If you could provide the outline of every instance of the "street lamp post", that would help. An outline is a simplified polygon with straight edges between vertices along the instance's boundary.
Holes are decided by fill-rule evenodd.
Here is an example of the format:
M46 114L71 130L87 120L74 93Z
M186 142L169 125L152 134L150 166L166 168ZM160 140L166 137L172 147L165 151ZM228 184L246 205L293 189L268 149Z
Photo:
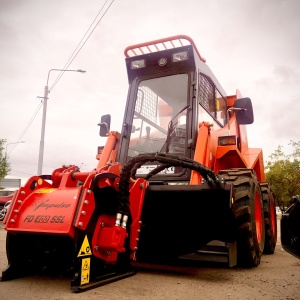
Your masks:
M5 153L5 158L7 158L7 149L8 145L14 144L25 143L25 141L20 141L18 142L8 143L6 144Z
M41 138L39 151L38 170L38 175L41 175L42 173L44 147L45 129L46 119L47 107L47 103L49 92L48 84L49 80L50 72L53 71L68 72L66 71L76 72L85 73L86 71L80 69L76 70L60 69L50 69L48 73L46 86L45 86L44 90L43 105L43 115L42 119Z

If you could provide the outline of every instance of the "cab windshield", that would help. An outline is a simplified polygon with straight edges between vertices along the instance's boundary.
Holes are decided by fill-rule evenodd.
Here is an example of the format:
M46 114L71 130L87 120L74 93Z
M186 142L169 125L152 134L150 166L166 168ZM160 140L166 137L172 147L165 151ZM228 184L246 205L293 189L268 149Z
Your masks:
M145 153L162 152L184 156L186 155L186 122L188 86L188 74L180 74L178 75L170 76L141 81L138 87L133 121L131 130L131 134L128 154L129 158ZM139 170L143 173L145 170Z

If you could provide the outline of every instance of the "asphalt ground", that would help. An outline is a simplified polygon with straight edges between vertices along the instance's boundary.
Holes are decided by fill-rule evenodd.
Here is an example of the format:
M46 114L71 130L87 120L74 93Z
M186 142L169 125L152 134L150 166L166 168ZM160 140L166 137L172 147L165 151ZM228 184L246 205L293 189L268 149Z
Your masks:
M172 299L176 300L211 299L252 299L269 299L300 300L300 261L283 250L280 243L280 231L278 227L278 241L274 255L263 255L259 267L250 269L228 268L222 265L214 265L176 266L153 265L149 266L140 266L136 275L110 284L80 293L72 293L70 287L70 279L39 276L34 276L17 279L0 283L0 300L25 300L29 299L48 300L61 300L86 299L93 300L104 299L108 300L121 299ZM1 223L0 228L0 269L3 270L7 264L5 247L6 233Z

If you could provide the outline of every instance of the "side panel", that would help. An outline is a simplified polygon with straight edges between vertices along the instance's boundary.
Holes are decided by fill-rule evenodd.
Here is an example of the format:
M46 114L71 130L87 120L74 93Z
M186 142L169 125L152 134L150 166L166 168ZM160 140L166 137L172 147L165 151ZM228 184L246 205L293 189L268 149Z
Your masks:
M35 190L22 200L18 194L16 201L13 204L7 219L6 230L9 232L24 232L47 233L64 234L73 235L73 229L72 224L78 201L80 189L76 188L41 188Z

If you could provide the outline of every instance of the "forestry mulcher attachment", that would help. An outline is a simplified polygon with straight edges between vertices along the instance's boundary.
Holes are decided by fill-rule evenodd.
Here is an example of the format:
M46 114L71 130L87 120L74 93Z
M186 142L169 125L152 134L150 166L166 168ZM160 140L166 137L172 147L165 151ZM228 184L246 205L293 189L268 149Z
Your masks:
M7 250L8 266L2 273L2 280L8 280L36 272L66 273L72 276L71 289L77 292L126 277L135 274L135 265L170 263L189 259L220 262L232 266L256 267L260 262L262 253L273 253L276 243L277 232L275 207L271 190L265 179L262 149L248 148L246 125L253 122L252 104L250 98L242 98L238 90L232 97L227 95L199 52L191 38L181 35L131 46L125 49L129 86L128 96L121 133L110 130L110 115L103 115L99 124L101 136L107 136L106 145L98 149L96 168L89 172L81 172L78 166L66 166L54 170L52 175L34 176L15 193L5 220L7 235Z

